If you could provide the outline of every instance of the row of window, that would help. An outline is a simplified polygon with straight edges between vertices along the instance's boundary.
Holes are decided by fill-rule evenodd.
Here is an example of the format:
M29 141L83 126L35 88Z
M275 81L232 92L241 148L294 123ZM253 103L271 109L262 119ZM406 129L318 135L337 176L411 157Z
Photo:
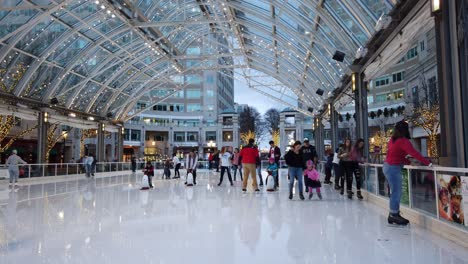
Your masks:
M405 71L401 71L399 72L394 73L390 76L387 76L379 78L375 80L375 87L378 87L385 86L390 84L390 81L392 81L392 83L398 83L404 81L405 75Z
M174 142L198 142L199 138L199 132L174 132L173 137L174 135ZM141 130L129 129L125 129L125 133L124 140L136 141L140 141L141 134ZM162 142L168 140L166 136L159 134L153 135L147 134L145 138L146 141L153 141ZM205 131L205 141L216 141L217 137L216 131ZM224 142L233 142L233 131L223 131L222 137Z
M404 97L404 89L400 89L402 90L399 90L383 94L380 94L376 96L376 101L377 103L382 102L396 100L403 99ZM368 103L370 103L369 100Z
M201 110L201 104L197 103L192 103L186 104L186 108L184 104L180 104L174 103L176 104L160 104L153 106L153 111L161 111L168 112L166 111L173 112L200 112ZM209 105L207 105L208 109L213 111L214 106L211 105L211 110L209 107Z

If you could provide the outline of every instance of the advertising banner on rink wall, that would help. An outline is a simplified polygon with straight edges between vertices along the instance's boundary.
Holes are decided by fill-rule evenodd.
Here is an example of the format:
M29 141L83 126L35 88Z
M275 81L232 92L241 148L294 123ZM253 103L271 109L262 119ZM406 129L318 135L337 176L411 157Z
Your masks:
M463 225L466 225L465 221L466 213L464 212L464 208L468 208L468 204L466 207L463 206L467 204L468 196L468 188L467 177L462 177L454 175L437 175L437 186L438 196L439 200L437 201L439 209L440 218L445 220Z
M408 183L409 178L408 171L407 169L402 169L401 174L402 172L402 189L401 200L401 204L408 205L409 205L409 188Z
M465 226L467 226L468 227L468 188L468 177L461 176L461 183L463 202L463 208L462 206L464 212Z

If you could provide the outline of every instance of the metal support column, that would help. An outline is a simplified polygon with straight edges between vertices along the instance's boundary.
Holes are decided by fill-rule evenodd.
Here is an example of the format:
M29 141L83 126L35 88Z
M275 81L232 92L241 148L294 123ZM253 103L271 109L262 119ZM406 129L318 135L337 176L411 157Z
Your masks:
M355 111L356 119L355 117L356 125L356 140L360 139L364 139L364 156L368 158L369 156L369 139L368 114L367 91L367 85L364 81L364 74L356 72L357 73L353 73L352 80L352 88L354 93L355 101Z
M47 112L40 112L38 116L38 130L37 128L38 133L37 142L37 163L41 163L41 164L46 162L45 158L46 156L46 150L48 142L47 143L48 139L49 117L49 113Z
M437 49L438 79L439 91L440 113L441 130L440 139L440 157L439 164L446 166L466 167L466 153L463 120L463 103L468 103L466 98L462 98L461 89L461 75L466 75L466 70L461 74L460 70L459 43L458 27L464 27L461 25L457 25L457 1L443 1L440 13L435 14L435 25ZM463 31L466 32L466 26Z
M318 157L319 160L323 160L324 150L324 125L322 124L322 120L324 120L320 117L315 119L315 136L316 140L315 145L316 143L316 149Z
M104 134L105 130L105 124L103 123L99 123L98 128L97 141L96 148L97 146L97 151L96 155L97 161L101 162L105 160L105 138Z
M125 132L124 127L120 127L116 135L116 157L117 161L122 162L123 160L123 142L124 130Z
M338 138L338 113L335 108L333 104L334 103L330 104L330 125L331 132L330 130L331 136L331 145L332 151L335 151L336 147L337 149L339 145Z

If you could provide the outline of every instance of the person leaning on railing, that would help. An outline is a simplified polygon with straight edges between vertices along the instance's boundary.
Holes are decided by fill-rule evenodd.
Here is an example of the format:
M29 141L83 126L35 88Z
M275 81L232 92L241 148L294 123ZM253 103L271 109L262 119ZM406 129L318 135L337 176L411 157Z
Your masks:
M415 150L413 146L409 140L410 136L408 125L405 121L400 121L395 126L393 135L388 144L387 156L383 168L384 174L389 184L391 193L390 198L390 212L388 218L388 224L407 225L410 221L400 216L400 202L402 191L402 176L401 172L404 165L410 163L406 156L409 155L418 160L423 164L427 166L432 166L431 162L423 157L419 152Z

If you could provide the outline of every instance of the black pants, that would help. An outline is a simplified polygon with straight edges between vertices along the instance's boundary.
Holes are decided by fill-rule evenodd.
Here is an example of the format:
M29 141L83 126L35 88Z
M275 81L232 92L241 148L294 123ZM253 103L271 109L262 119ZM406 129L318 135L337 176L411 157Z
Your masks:
M324 181L326 182L324 183L330 183L330 181L332 174L332 168L330 167L325 167L325 174L326 176Z
M177 163L179 164L176 164L174 173L174 177L180 178L180 174L179 170L181 166L181 163Z
M342 161L345 173L346 183L346 188L347 192L352 190L353 179L353 175L355 176L356 180L356 184L357 190L361 190L361 174L359 166L357 162L349 161Z
M220 184L223 182L223 178L225 171L227 171L228 177L231 184L233 183L231 175L230 169L229 167L221 166L221 173L219 185Z
M170 170L167 166L165 169L164 167L164 174L163 178L164 180L164 175L166 179L170 179Z
M150 188L153 188L152 180L153 176L149 175L148 176L148 181Z
M334 162L333 166L335 177L335 186L338 186L340 188L344 188L344 182L343 171L342 167L338 164L335 164Z
M216 167L216 172L219 172L219 162L215 161L214 163L215 169Z

